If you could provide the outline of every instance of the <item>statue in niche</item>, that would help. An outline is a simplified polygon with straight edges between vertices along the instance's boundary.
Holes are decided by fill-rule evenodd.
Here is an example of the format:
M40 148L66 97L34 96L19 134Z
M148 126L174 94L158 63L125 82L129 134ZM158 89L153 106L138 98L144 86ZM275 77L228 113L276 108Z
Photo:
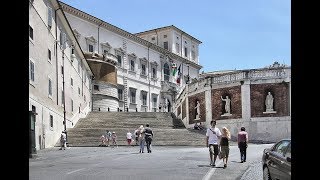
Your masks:
M200 119L200 104L198 100L197 99L197 103L194 109L196 109L195 114L196 115L195 118L196 120Z
M226 113L224 114L230 114L230 105L231 101L227 95L226 98L227 99L223 99L221 95L221 100L224 101L225 101L225 109Z
M268 95L266 96L265 103L266 107L266 111L273 111L273 101L274 99L271 93L272 92L268 92Z

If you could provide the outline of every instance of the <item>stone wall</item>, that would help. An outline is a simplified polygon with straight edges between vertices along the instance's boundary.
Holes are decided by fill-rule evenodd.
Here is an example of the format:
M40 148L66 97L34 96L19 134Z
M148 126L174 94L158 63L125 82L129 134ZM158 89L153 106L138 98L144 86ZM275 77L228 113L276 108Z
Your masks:
M182 104L182 118L183 120L186 116L186 100L184 100Z
M233 87L229 87L217 89L212 89L211 95L212 111L212 119L214 120L233 119L242 118L242 113L241 94L241 87L239 86L235 86ZM225 113L224 106L225 102L221 100L221 95L224 99L227 95L231 100L230 107L230 111L231 115L229 116L221 116Z
M256 84L252 84L250 85L251 99L251 117L274 117L285 116L289 116L289 83L284 82L282 83L278 83ZM273 106L275 113L262 113L266 111L265 100L266 96L270 91L274 98L274 106Z
M206 120L206 113L205 108L206 110L205 103L205 94L206 93L202 92L191 96L190 96L188 101L189 103L189 124L192 124L196 122L194 121L196 114L195 116L196 108L195 110L196 102L199 101L200 105L200 121L197 122L205 122Z

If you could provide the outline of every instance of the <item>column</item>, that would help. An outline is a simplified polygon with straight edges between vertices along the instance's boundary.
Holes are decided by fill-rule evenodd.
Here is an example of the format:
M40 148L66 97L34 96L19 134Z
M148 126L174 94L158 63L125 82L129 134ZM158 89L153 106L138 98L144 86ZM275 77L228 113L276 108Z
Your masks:
M241 94L242 110L242 119L245 121L249 121L251 117L251 111L250 94L250 80L244 80L244 82L241 86Z

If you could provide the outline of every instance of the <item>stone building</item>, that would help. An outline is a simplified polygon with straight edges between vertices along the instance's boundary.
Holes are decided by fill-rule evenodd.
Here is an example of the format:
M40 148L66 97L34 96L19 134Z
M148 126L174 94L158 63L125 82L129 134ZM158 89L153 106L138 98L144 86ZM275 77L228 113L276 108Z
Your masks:
M274 142L283 138L291 137L291 68L278 64L276 61L272 66L259 69L238 70L230 71L224 71L201 74L198 82L188 84L177 100L174 109L176 116L182 119L186 127L192 128L196 122L204 122L205 127L209 127L211 120L216 120L219 128L224 126L229 129L234 140L241 126L244 126L248 132L250 141L261 141ZM196 110L195 109L198 100L200 103L200 120L195 119ZM227 95L230 100L230 113L226 113L226 103L221 99L226 99ZM269 93L271 95L270 100L267 99ZM270 106L267 102L271 102Z
M73 30L77 37L81 47L85 53L91 54L91 57L98 56L108 56L112 59L116 58L116 68L112 69L112 73L117 76L115 83L111 83L101 79L97 79L93 80L93 111L111 111L148 112L171 111L176 95L180 93L189 79L198 78L199 70L203 67L199 65L199 47L200 41L174 26L169 26L134 34L128 32L64 3L60 2L68 20Z
M54 146L59 138L62 131L75 125L79 119L86 116L91 110L91 95L92 91L91 86L92 72L67 20L59 4L56 0L34 0L29 2L29 110L30 118L30 140L33 149L41 149Z

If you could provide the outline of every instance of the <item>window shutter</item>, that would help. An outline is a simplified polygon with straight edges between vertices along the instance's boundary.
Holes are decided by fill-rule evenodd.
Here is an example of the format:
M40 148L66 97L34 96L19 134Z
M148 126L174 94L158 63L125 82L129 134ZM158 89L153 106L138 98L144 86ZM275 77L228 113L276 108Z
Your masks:
M50 7L48 7L48 26L51 30L52 24L52 8Z

